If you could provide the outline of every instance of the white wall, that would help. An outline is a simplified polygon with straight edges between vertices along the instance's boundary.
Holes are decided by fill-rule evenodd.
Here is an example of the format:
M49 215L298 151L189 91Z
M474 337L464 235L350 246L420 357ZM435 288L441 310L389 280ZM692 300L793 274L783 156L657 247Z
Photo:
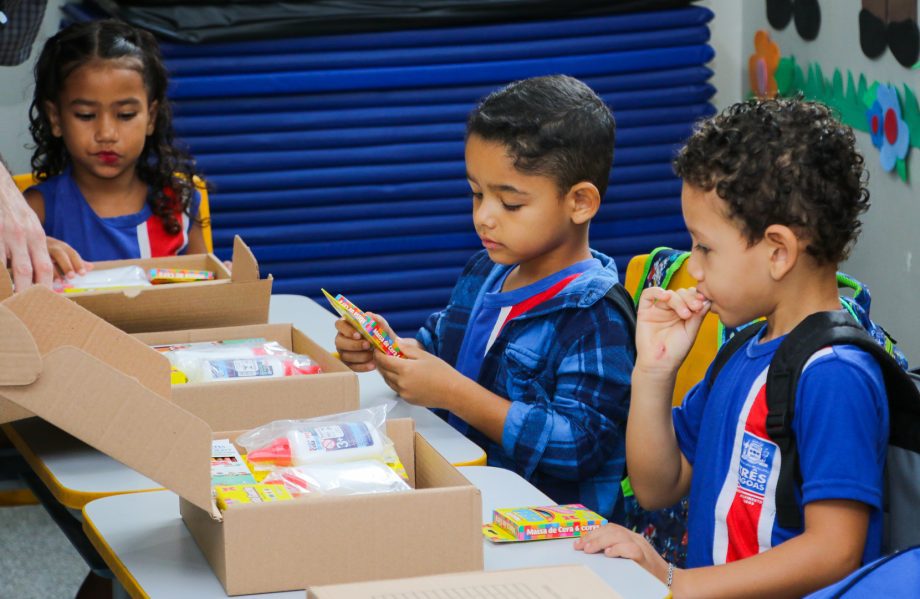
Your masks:
M914 367L920 365L920 220L920 150L913 148L908 156L909 183L905 184L893 173L885 173L879 166L878 152L871 144L868 134L857 131L857 140L865 158L870 175L871 208L864 218L863 232L850 258L841 268L870 286L873 298L872 317L895 336ZM920 96L920 71L904 69L887 51L876 60L870 60L861 52L858 35L859 3L823 0L820 4L822 15L821 29L816 40L808 43L798 36L793 22L780 32L772 29L766 19L765 1L734 2L727 0L710 0L702 3L717 13L712 25L712 42L717 51L737 52L730 57L718 56L713 64L717 74L713 79L720 91L717 102L719 108L747 94L747 59L753 51L753 34L758 29L765 29L779 46L783 56L794 55L800 65L818 62L826 78L838 67L845 76L848 69L856 77L863 73L870 84L874 80L894 84L901 88L906 84ZM740 49L738 45L739 31L742 36ZM738 95L738 84L744 92Z
M717 109L721 109L742 99L748 88L741 77L745 76L747 57L746 46L751 36L745 35L743 9L746 3L736 0L702 0L697 4L713 11L714 17L710 24L711 37L710 44L716 52L712 62L708 65L714 72L711 82L717 90L713 102Z
M43 22L29 58L24 64L14 67L0 66L0 152L14 174L30 171L29 160L32 152L24 147L32 142L28 130L28 111L34 86L33 81L32 68L44 42L59 29L61 18L60 8L67 0L49 0Z

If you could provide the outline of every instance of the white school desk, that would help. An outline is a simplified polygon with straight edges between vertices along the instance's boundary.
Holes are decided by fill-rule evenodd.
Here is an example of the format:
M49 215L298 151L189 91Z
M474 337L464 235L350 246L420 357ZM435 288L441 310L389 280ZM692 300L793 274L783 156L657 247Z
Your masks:
M33 418L2 427L12 442L58 501L67 508L79 510L89 501L114 494L158 490L162 486L40 419ZM377 372L359 374L361 406L377 405L389 399L398 402L389 417L410 417L415 420L416 428L447 460L456 465L477 465L485 463L485 455L479 447L427 409L407 404L388 388ZM308 298L292 295L271 296L269 322L291 322L327 350L334 351L335 316Z
M225 592L179 516L178 499L171 491L111 496L91 502L84 507L84 530L131 597L169 598L224 599ZM485 569L492 570L575 563L587 565L626 599L662 599L668 594L664 585L631 561L584 554L572 549L572 539L495 546L483 538ZM553 505L552 501L522 478L509 471L486 467L464 467L459 470L482 490L483 518L488 522L495 507L516 507L528 505ZM243 596L275 599L304 598L304 591Z

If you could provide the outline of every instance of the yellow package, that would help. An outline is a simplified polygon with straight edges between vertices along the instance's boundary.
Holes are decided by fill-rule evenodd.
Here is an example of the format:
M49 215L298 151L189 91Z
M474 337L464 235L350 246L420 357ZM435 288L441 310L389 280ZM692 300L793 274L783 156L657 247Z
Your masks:
M263 484L232 485L214 486L215 495L218 507L222 511L234 505L248 503L259 503L288 500L294 499L282 484Z
M493 513L493 522L483 525L483 534L489 540L495 543L541 540L572 537L578 537L608 523L605 518L579 504L569 504L540 507L505 508L495 509Z
M408 482L408 474L405 468L400 459L396 456L394 451L394 456L385 458L385 464L389 467L399 476L406 482Z
M188 383L188 377L183 372L176 368L177 367L171 366L171 384L173 385L184 384Z
M242 454L242 459L245 464L257 482L261 483L271 472L271 470L259 470L253 467L253 465L249 462L247 454Z

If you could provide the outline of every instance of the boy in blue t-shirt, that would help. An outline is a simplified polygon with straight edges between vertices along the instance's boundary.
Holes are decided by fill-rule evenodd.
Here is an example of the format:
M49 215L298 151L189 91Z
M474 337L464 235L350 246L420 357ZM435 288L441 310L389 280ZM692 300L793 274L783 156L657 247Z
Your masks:
M409 359L393 358L371 349L344 321L338 321L336 344L342 360L358 372L377 368L390 386L410 403L447 410L447 420L485 450L489 464L518 472L558 503L581 503L607 517L621 518L620 486L625 460L624 438L634 347L621 313L605 295L618 281L614 260L589 248L588 229L606 190L613 154L615 123L604 102L582 82L562 75L518 81L488 96L468 117L466 146L467 177L472 191L473 223L485 249L472 257L454 288L448 307L432 315L414 340L397 340Z
M882 483L889 425L886 392L879 366L871 356L852 346L830 346L812 355L798 383L792 429L798 444L800 483L796 493L805 526L800 529L781 528L776 521L775 490L782 455L766 431L765 378L770 361L785 335L813 312L840 310L835 270L860 231L859 215L869 207L862 158L857 152L852 130L836 121L824 105L793 100L739 103L700 125L675 160L675 171L683 178L682 211L694 244L688 267L699 286L677 291L645 289L640 300L636 338L637 355L627 437L628 472L637 498L646 509L666 508L689 492L688 569L676 570L662 559L641 536L616 526L605 527L576 542L577 549L633 559L673 588L673 597L800 596L840 579L880 554ZM709 310L716 312L725 325L733 328L765 315L767 326L734 354L714 380L707 377L689 392L681 407L670 409L675 375Z

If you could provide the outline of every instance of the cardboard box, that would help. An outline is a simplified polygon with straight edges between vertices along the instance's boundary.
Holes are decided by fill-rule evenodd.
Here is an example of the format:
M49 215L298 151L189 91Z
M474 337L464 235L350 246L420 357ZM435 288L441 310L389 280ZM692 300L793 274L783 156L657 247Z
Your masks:
M136 338L149 345L262 337L269 341L276 341L288 349L308 356L320 365L324 373L281 378L183 384L172 387L172 400L181 407L205 420L213 430L231 430L252 428L277 419L300 419L359 409L359 392L357 375L299 330L289 324L263 324L246 326L213 328L138 334Z
M239 506L220 514L211 495L210 464L212 441L235 433L215 433L204 421L171 401L168 361L147 346L45 288L33 288L0 303L0 385L0 422L33 413L177 493L184 521L229 595L304 589L310 586L474 570L483 568L481 493L414 431L412 420L390 420L387 430L416 490L404 493L342 497L315 497L295 501Z
M267 322L272 284L272 276L260 280L258 265L248 246L237 236L234 241L232 274L214 254L204 254L131 260L103 261L93 263L96 269L138 265L144 268L177 268L213 270L217 278L212 281L162 285L124 290L105 290L66 294L65 296L107 321L129 333L252 324ZM12 289L8 271L0 268L0 300L10 296Z
M500 597L525 597L535 599L623 599L620 595L606 584L597 574L581 564L549 567L440 575L377 582L315 587L308 589L307 599L372 599L389 598L438 599L458 597L465 599L494 599Z

